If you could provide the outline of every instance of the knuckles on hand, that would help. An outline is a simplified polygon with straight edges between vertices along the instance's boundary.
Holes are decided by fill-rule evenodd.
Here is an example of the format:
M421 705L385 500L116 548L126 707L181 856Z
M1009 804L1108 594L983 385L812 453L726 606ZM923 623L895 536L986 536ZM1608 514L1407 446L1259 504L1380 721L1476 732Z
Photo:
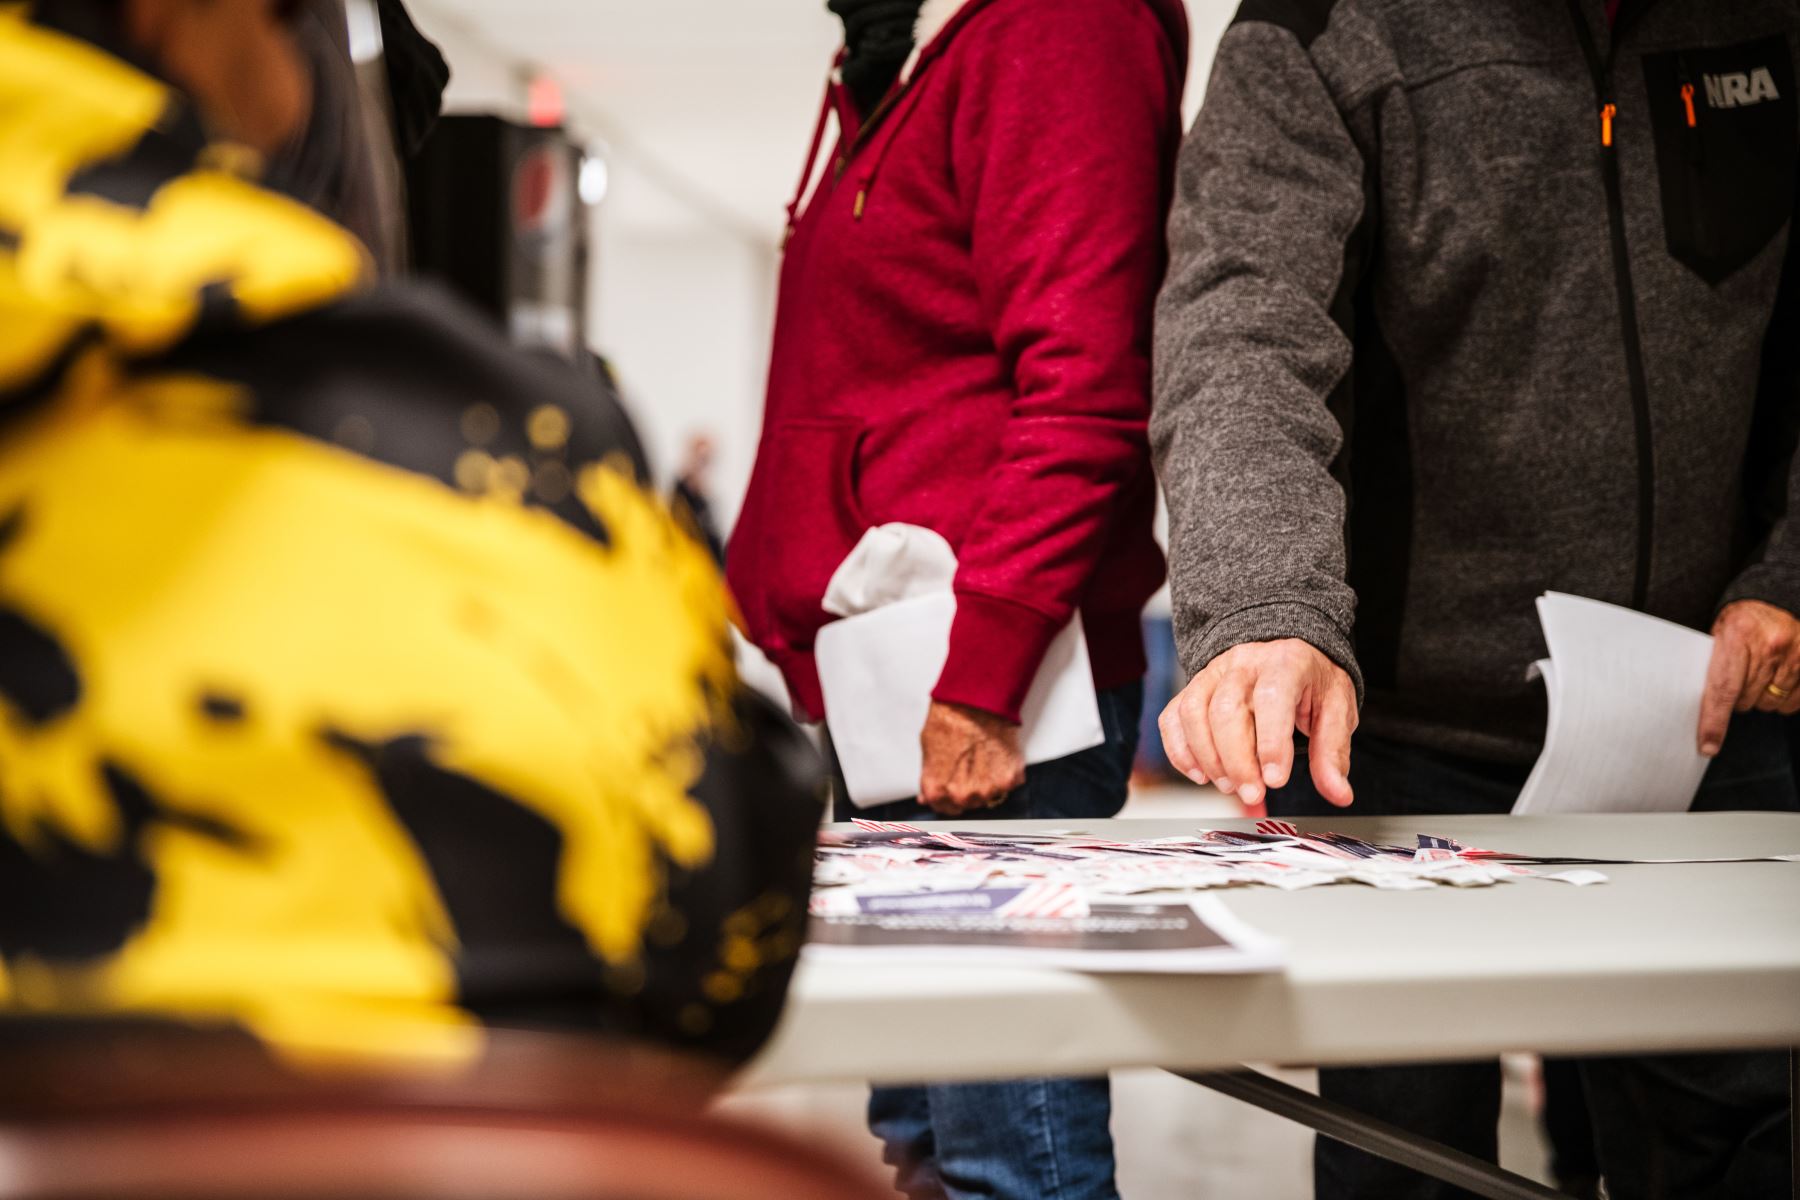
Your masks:
M1158 718L1171 759L1186 774L1190 763L1223 788L1231 777L1251 795L1259 797L1270 774L1282 774L1282 746L1270 744L1282 740L1263 727L1267 723L1296 727L1318 738L1315 751L1348 760L1348 739L1359 723L1353 683L1345 670L1312 645L1297 638L1265 643L1246 643L1227 650L1208 664Z

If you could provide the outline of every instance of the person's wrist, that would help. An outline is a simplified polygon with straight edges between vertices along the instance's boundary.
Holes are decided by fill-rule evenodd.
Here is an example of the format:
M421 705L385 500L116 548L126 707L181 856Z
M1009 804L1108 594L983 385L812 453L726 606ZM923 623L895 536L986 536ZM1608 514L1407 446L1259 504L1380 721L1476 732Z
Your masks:
M944 710L988 730L999 732L1019 729L1019 723L1002 714L997 713L971 705L953 701L933 700L931 707Z
M1317 605L1300 600L1284 599L1254 604L1216 618L1182 646L1184 660L1193 676L1206 669L1211 663L1243 647L1276 645L1290 640L1304 643L1348 676L1360 706L1363 696L1363 682L1357 665L1349 632Z
M1017 722L1025 700L1049 646L1065 624L1041 612L1008 599L972 591L958 590L946 662L932 694L935 699L1001 715Z

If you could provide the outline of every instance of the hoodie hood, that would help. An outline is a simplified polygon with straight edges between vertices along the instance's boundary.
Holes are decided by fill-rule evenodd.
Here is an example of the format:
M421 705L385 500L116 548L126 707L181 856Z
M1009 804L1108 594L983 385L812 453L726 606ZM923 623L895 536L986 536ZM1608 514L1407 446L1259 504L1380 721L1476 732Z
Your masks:
M914 31L914 49L901 74L902 83L910 79L925 60L941 52L959 29L977 12L998 0L924 0ZM1142 0L1156 15L1164 27L1182 61L1186 61L1189 48L1189 30L1185 7L1180 0Z

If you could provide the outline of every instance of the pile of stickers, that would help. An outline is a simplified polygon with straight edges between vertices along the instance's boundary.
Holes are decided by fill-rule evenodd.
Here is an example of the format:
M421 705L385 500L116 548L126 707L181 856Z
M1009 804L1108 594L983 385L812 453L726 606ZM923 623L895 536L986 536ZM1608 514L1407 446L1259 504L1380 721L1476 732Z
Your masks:
M1490 886L1526 877L1541 877L1581 885L1606 881L1595 871L1538 872L1524 863L1539 860L1466 847L1451 839L1418 834L1415 846L1380 845L1337 833L1308 832L1282 821L1261 821L1254 831L1201 830L1184 836L1118 841L1072 833L960 832L892 822L857 821L853 833L822 833L816 859L814 913L831 916L861 897L936 892L962 894L999 887L1017 892L1013 902L1036 915L1063 914L1089 900L1140 900L1210 889L1254 885L1294 890L1334 884L1356 884L1395 890Z

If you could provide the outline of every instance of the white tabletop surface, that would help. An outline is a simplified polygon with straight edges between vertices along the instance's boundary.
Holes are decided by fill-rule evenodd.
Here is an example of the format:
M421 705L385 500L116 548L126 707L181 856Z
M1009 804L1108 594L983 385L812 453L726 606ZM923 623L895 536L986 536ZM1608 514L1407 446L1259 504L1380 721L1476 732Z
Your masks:
M1212 1068L1245 1063L1364 1063L1481 1056L1517 1049L1565 1053L1768 1047L1800 1044L1800 863L1603 867L1611 882L1583 888L1533 878L1487 888L1394 892L1343 884L1296 892L1246 887L1218 893L1239 916L1287 944L1290 965L1284 974L1248 977L1084 975L1053 970L988 967L865 967L802 962L782 1026L743 1082L749 1085L861 1080L890 1082L1092 1072L1120 1067ZM1416 833L1440 834L1495 851L1628 858L1800 854L1800 814L1408 818L1341 818L1300 824L1406 845ZM1120 839L1178 835L1200 828L1247 828L1240 820L954 823L948 828L1078 829Z

